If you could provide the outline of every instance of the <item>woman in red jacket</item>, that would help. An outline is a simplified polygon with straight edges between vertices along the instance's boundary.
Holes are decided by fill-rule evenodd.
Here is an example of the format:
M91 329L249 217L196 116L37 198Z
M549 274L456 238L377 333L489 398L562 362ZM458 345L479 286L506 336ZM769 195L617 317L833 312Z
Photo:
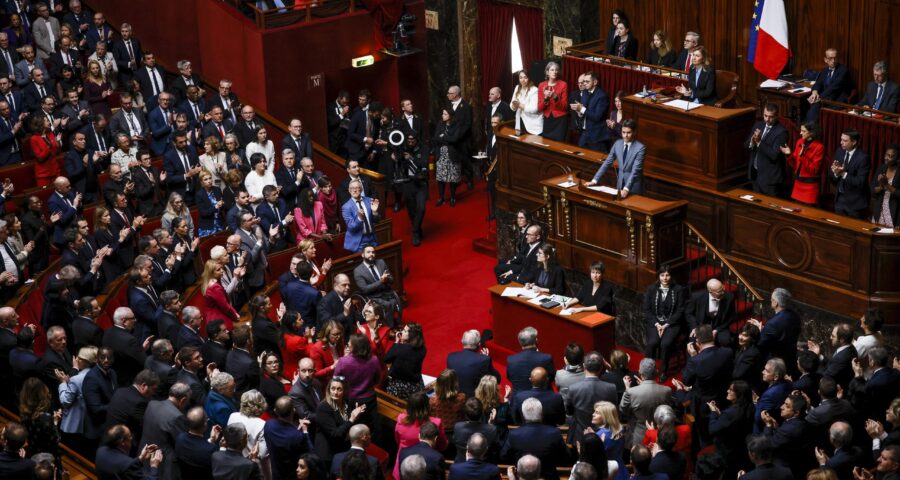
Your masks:
M544 117L542 137L562 142L566 140L568 125L568 88L566 82L559 79L560 67L558 63L552 61L547 64L545 70L546 80L540 83L538 88L539 102L539 109Z
M30 128L33 134L29 139L29 145L36 163L34 169L37 185L42 187L50 185L55 178L62 175L59 162L56 157L60 154L60 146L55 134L51 131L49 119L43 115L33 115L30 121Z
M818 126L814 123L808 122L801 125L800 136L793 150L786 145L780 148L787 158L787 165L791 169L794 179L794 184L791 199L815 207L817 206L821 178L824 165L824 146L819 139Z
M333 374L337 360L345 354L345 348L343 330L342 325L333 320L329 320L318 333L318 341L309 347L309 354L314 363L316 371L314 377L320 381L323 385L327 385Z
M224 269L218 261L210 259L206 263L200 282L201 286L201 291L204 297L205 303L205 319L207 323L213 320L220 319L224 321L226 327L230 332L233 328L233 322L239 320L239 314L230 304L225 290L219 281L224 273Z
M362 313L366 323L357 324L357 332L365 336L369 339L373 353L381 360L387 352L394 343L390 328L383 323L385 315L384 308L380 305L371 301L364 306Z

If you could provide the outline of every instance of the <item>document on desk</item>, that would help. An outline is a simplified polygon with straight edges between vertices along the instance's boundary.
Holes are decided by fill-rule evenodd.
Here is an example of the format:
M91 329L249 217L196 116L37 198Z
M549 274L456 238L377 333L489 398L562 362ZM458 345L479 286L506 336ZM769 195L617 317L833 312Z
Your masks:
M502 297L523 297L531 299L538 295L533 291L522 287L507 287L501 294Z
M566 316L570 316L574 314L574 313L571 308L564 308L558 313L561 315Z
M700 104L684 101L686 100L675 99L677 100L672 100L663 104L664 105L676 108L682 110L688 111L703 106Z
M787 82L778 80L767 79L759 85L761 89L764 88L779 89L787 85Z
M565 188L569 188L576 185L577 184L573 181L565 181L556 185L560 186L559 187Z
M529 303L537 305L540 305L546 301L549 301L550 297L546 295L539 295L527 301Z
M614 196L618 194L618 190L607 186L589 186L588 189L611 195L615 195Z

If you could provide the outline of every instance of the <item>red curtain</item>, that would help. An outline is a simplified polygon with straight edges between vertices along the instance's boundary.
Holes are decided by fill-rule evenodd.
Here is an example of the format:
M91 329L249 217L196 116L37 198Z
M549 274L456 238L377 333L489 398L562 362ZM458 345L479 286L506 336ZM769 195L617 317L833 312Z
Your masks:
M402 0L363 0L366 9L370 11L374 21L375 40L379 48L391 48L393 45L393 40L392 31L396 26L403 12L404 6Z
M612 98L619 89L629 94L640 92L645 84L647 88L670 87L685 83L685 80L654 74L650 72L623 67L569 56L564 56L563 61L563 79L570 85L576 85L577 76L588 71L593 71L598 77L599 86ZM612 107L612 100L609 105Z
M512 5L513 15L515 19L523 64L527 71L532 62L545 58L544 43L543 13L541 9ZM543 79L531 79L536 85Z
M825 147L826 161L830 164L833 155L840 147L840 138L842 133L849 129L854 129L860 133L860 139L858 147L869 155L870 163L870 175L874 173L878 166L882 163L885 149L892 144L900 144L900 124L849 114L845 112L823 108L820 112L821 137Z
M490 88L499 85L507 85L511 76L509 72L511 67L510 56L510 38L512 27L513 9L511 5L497 3L493 1L480 1L478 5L480 47L483 100L486 100Z

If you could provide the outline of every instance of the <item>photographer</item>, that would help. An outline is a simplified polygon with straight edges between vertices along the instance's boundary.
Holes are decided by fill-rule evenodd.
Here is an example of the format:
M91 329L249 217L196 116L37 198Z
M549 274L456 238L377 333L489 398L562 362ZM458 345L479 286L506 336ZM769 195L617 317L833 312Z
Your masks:
M412 242L413 246L419 246L423 236L422 227L426 206L428 190L428 168L427 159L418 143L415 131L406 136L406 143L401 147L395 148L392 157L394 161L393 184L406 200L408 214L412 227Z

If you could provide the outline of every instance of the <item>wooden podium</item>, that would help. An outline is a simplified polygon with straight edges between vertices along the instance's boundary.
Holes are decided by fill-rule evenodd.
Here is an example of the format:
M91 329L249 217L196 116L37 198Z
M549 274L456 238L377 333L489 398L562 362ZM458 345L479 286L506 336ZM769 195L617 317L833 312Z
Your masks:
M684 261L684 245L683 222L686 216L686 201L663 201L640 195L632 195L618 201L613 195L592 190L575 180L579 184L566 188L559 185L568 179L565 175L541 181L542 191L546 198L545 216L549 224L548 240L557 247L557 259L563 267L587 273L592 262L602 260L606 266L606 279L636 291L642 291L656 280L658 267L666 263L675 266Z
M561 307L546 309L538 305L529 303L527 299L518 297L503 297L502 293L508 287L522 287L523 285L514 282L507 285L496 285L488 288L491 295L494 326L494 342L501 346L517 353L520 349L517 336L520 330L528 326L536 328L539 333L539 345L542 351L551 353L556 359L564 352L568 343L576 339L586 351L595 350L606 356L615 348L615 318L599 312L589 312L577 313L570 316L560 315Z
M622 108L624 117L637 120L636 138L646 146L644 169L646 175L663 177L689 185L723 191L746 182L747 156L744 152L743 143L749 137L756 115L755 108L730 109L702 106L686 111L632 96L623 97Z

